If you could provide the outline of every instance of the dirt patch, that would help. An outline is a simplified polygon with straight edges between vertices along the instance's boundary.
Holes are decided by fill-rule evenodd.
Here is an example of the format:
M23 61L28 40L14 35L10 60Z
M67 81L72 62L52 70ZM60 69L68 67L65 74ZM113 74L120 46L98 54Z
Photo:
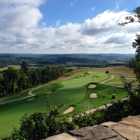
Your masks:
M63 114L66 114L72 112L74 109L74 107L69 107L68 109L63 112Z
M91 84L87 87L90 88L95 88L97 86L95 84Z
M95 93L91 93L90 96L90 98L97 98L97 94Z

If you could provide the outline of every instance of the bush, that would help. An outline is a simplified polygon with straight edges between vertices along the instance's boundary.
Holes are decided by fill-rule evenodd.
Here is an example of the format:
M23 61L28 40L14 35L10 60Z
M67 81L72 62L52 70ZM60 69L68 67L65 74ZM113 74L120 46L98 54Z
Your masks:
M110 73L108 72L110 71L106 71L106 74Z
M3 137L2 140L37 140L46 138L50 136L58 134L72 130L77 128L77 126L73 123L71 123L64 118L64 115L61 114L60 111L59 107L50 107L48 113L42 113L40 112L34 113L31 115L30 116L24 115L20 121L20 126L19 130L15 129L13 131L9 137Z

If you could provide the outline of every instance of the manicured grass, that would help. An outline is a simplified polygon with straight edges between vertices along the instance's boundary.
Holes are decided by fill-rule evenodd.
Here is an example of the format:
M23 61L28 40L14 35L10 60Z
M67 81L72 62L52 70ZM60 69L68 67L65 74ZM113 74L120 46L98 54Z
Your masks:
M50 100L52 104L53 105L57 106L58 105L64 104L65 106L67 105L74 104L80 101L85 97L86 89L85 85L89 83L94 81L99 82L100 82L105 79L109 78L110 75L103 73L94 72L90 72L87 74L80 75L82 74L80 74L70 79L62 81L61 83L63 86L63 87L55 91L50 94L49 95ZM95 77L97 78L94 78Z
M0 105L0 125L1 123L0 128L0 136L3 135L10 134L11 128L12 130L12 126L14 123L14 126L19 127L19 120L26 112L29 115L35 112L46 111L45 104L45 100L46 98L44 94L40 94L42 95L36 96L34 100L28 101L30 99L26 99L10 103L2 105Z
M9 101L15 100L21 98L23 98L29 96L28 91L29 93L29 90L25 90L27 91L22 92L22 94L13 95L6 98L4 98L0 100L0 104L3 103L5 103Z
M75 104L76 107L74 113L79 112L89 110L93 108L95 108L103 105L106 104L113 102L126 97L127 95L126 91L123 90L125 89L114 87L115 86L110 86L97 83L93 83L96 84L96 87L92 89L89 89L87 84L86 86L86 90L87 89L85 97L79 102ZM97 94L97 98L90 98L90 94L92 93L96 93ZM112 99L112 94L116 94L116 98L114 99ZM103 97L104 95L104 99Z
M53 83L50 84L35 90L32 93L37 95L34 100L28 101L30 99L26 99L19 101L18 101L3 105L0 105L0 136L4 135L9 134L12 128L13 123L15 127L19 127L19 119L26 113L29 115L35 112L46 111L45 103L46 99L46 93L48 94L51 104L56 106L60 105L64 105L62 108L62 112L66 109L71 106L74 106L74 110L70 115L74 113L76 113L88 110L102 105L125 97L126 95L125 91L123 89L111 86L100 84L100 82L106 79L110 78L110 74L106 74L105 72L94 72L92 71L86 72L86 69L83 70L85 71L69 79ZM18 96L11 97L2 101L0 101L0 103L12 100L23 97L28 96L28 91L27 91L22 94ZM89 97L92 92L96 92L98 97L98 98L94 99L90 99ZM97 87L93 89L88 89L88 84L90 83L94 83L98 86ZM117 98L113 100L112 101L111 97L112 94L116 94ZM105 96L105 98L101 97Z

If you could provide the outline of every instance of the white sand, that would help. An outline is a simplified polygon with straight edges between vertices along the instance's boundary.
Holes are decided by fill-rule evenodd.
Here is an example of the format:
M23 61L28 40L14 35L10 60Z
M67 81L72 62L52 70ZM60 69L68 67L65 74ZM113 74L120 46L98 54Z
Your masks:
M66 114L72 112L74 109L74 107L69 107L68 109L63 112L63 114Z
M91 93L90 96L90 98L97 98L97 94L95 93Z
M91 84L87 87L90 88L95 88L97 86L95 84Z

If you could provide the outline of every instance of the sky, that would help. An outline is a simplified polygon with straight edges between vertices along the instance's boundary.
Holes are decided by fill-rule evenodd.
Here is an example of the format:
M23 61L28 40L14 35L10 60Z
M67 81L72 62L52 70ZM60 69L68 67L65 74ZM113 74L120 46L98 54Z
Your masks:
M76 0L0 0L0 53L21 53L44 54L61 54L84 53L88 53L92 54L99 53L111 53L132 54L136 51L132 46L136 34L140 33L140 23L133 23L126 26L120 26L119 23L125 22L125 17L133 14L133 10L140 5L140 0Z

